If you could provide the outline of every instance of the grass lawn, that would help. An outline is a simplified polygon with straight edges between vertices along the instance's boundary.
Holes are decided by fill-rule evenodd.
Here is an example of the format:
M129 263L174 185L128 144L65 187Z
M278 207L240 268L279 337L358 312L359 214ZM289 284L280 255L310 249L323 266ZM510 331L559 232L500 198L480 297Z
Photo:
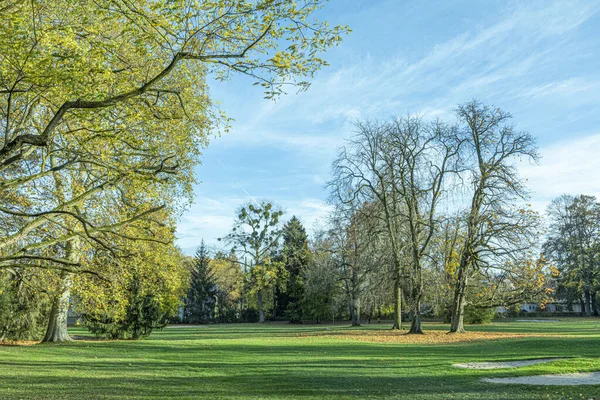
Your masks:
M483 326L467 327L471 331L487 332L491 335L512 333L519 336L459 342L437 343L432 333L414 342L403 342L404 337L392 337L387 324L361 327L273 324L212 325L207 327L170 328L155 333L148 339L140 341L80 341L58 345L0 346L0 399L197 399L363 399L367 398L388 399L402 398L411 399L600 399L600 385L562 387L489 384L478 381L483 377L502 377L554 373L600 371L600 319L565 319L554 323L515 322L505 321ZM521 359L546 357L572 357L564 360L514 369L494 370L472 370L455 368L450 365L459 362ZM448 329L444 325L425 324L428 331ZM83 329L71 329L71 334L86 335Z

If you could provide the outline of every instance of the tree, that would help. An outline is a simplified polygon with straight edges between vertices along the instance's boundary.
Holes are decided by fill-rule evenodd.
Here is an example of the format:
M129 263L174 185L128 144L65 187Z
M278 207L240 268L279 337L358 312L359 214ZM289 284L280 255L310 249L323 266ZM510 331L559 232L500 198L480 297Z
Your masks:
M265 315L263 305L263 296L265 290L273 285L281 274L281 265L273 260L282 232L279 224L283 211L273 206L270 202L262 201L255 205L250 203L241 207L231 233L222 239L225 243L233 245L233 250L240 253L240 261L249 274L252 291L256 292L259 317L259 322L265 322Z
M313 319L318 323L322 320L326 319L330 317L334 320L340 309L341 304L346 303L340 301L340 295L339 274L333 254L332 243L329 236L329 232L324 229L318 229L312 242L312 250L313 256L305 271L306 275L305 280L303 306L303 315Z
M74 274L73 296L77 305L77 311L81 313L85 324L95 333L100 336L124 339L138 339L149 335L153 329L164 327L170 317L174 316L178 311L190 278L190 272L185 258L180 250L171 244L150 243L146 241L128 242L129 254L127 258L116 259L97 254L99 261L106 262L107 275L114 278L109 280L90 274Z
M446 190L445 183L447 175L456 172L456 163L460 149L460 142L455 140L454 127L437 122L426 124L418 117L397 118L389 123L366 122L357 124L357 133L347 146L342 148L334 164L334 192L344 203L359 198L364 202L378 202L383 212L378 214L385 224L394 257L395 328L401 328L401 280L407 277L412 318L410 333L422 333L419 316L423 292L423 265L438 222L436 210Z
M190 286L185 301L184 316L184 320L189 323L204 323L214 319L216 297L217 293L217 287L207 248L203 240L196 251L191 267L190 282Z
M577 196L563 195L553 200L548 207L549 225L549 235L544 245L545 255L553 262L559 273L559 290L563 293L573 292L582 303L584 313L587 317L598 312L594 301L600 288L600 205L593 196L581 195ZM572 297L567 295L567 300L570 301Z
M458 252L460 254L456 274L452 312L451 332L464 332L463 322L469 278L473 270L504 264L515 264L509 260L519 258L524 251L535 246L537 223L534 213L522 207L514 206L514 204L525 199L527 194L514 164L521 157L532 160L537 160L535 141L531 135L516 131L510 123L511 115L497 108L491 108L474 100L458 107L457 116L463 125L458 137L463 144L463 163L470 175L470 205L466 213L464 231ZM506 260L500 263L499 259Z
M302 301L304 297L304 280L305 270L310 261L311 254L308 245L308 238L305 230L300 221L294 216L283 226L282 236L283 240L282 257L283 264L286 271L287 279L285 290L280 296L279 301L281 308L285 310L285 314L289 319L291 323L302 323Z
M78 274L105 274L108 263L91 263L83 256L95 252L120 253L125 226L142 218L145 229L137 230L131 240L153 240L153 229L162 229L160 221L150 228L154 213L177 213L190 197L194 176L193 171L209 133L227 121L208 96L207 76L222 80L234 73L245 74L264 87L266 97L278 96L287 84L306 89L310 77L325 64L318 53L338 43L347 27L331 27L308 18L323 5L323 1L183 1L61 0L28 2L16 0L0 8L3 23L0 27L0 129L3 139L0 149L0 214L0 269L14 271L26 268L60 270L62 291L49 325L49 339L66 338L63 317L71 279ZM58 176L63 183L61 189L54 183Z
M210 270L212 271L217 290L217 320L221 322L234 322L239 320L242 315L244 298L243 297L244 276L240 264L234 254L228 255L218 252L214 258L210 262Z

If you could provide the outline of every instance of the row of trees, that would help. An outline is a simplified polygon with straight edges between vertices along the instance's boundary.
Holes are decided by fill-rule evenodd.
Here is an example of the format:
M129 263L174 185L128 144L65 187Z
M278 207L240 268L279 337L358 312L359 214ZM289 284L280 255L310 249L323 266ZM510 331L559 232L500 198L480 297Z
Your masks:
M76 296L79 309L99 328L112 320L115 324L149 304L160 304L161 314L173 309L184 290L187 270L181 267L181 256L172 243L177 216L191 199L195 168L210 133L226 126L227 120L209 97L207 77L223 80L235 73L246 75L264 88L266 98L278 96L288 84L304 90L310 77L326 63L318 53L338 43L346 29L315 20L310 16L324 4L319 0L286 1L104 0L11 0L0 4L0 287L0 338L40 337L40 326L47 326L44 342L69 340L66 328L69 299ZM131 300L130 292L138 293L140 298L155 296L156 300Z
M235 226L230 234L221 240L231 245L231 250L229 254L218 253L211 259L203 242L198 249L191 265L191 282L184 309L184 320L190 323L216 321L228 322L239 321L252 321L265 322L268 309L271 319L284 318L295 324L301 322L304 316L305 280L306 269L310 265L312 254L308 245L308 237L305 229L297 218L293 217L282 227L279 220L284 213L268 202L262 202L258 204L249 204L241 207Z
M516 131L507 112L473 101L458 107L455 122L427 121L411 115L384 122L376 121L358 122L355 134L341 150L333 164L333 178L329 183L332 211L325 227L318 228L310 245L298 220L294 217L282 230L278 226L283 213L267 202L241 207L234 229L222 241L232 249L227 258L232 268L239 268L242 291L239 313L252 302L260 322L265 321L265 301L273 317L285 315L295 323L306 317L317 320L347 314L355 326L360 324L362 315L384 314L393 318L396 330L402 328L403 308L410 314L410 333L422 333L421 314L430 313L450 320L452 332L463 332L465 315L502 306L509 307L529 301L542 302L549 293L551 270L541 251L541 218L526 204L527 192L517 173L516 163L538 159L534 140L529 134ZM590 286L587 275L581 274L583 291ZM219 289L219 282L213 282L212 288Z

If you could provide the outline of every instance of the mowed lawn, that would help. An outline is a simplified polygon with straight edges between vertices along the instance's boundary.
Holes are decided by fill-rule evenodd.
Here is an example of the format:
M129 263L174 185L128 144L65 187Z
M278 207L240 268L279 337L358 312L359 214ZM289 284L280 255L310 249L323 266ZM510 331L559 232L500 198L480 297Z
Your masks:
M237 324L187 328L173 327L154 333L149 339L138 341L80 341L58 345L0 346L0 399L288 399L393 399L397 398L416 399L600 399L600 386L546 387L481 383L481 377L504 377L537 374L600 371L600 319L564 319L557 323L513 322L506 321L483 326L469 326L470 331L503 332L547 335L543 337L524 336L453 343L435 343L430 333L420 343L397 343L394 338L377 341L379 335L388 336L390 325L378 324L363 327L273 324ZM456 362L525 359L543 357L571 357L557 362L503 370L468 370L451 367ZM444 325L425 324L428 331L447 329ZM87 335L83 329L72 329L72 334Z

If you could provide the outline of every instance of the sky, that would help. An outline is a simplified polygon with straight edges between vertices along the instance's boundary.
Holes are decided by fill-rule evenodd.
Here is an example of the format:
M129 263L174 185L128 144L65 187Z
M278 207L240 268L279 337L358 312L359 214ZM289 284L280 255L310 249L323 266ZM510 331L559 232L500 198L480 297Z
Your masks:
M521 163L519 172L528 181L533 208L542 213L550 200L564 193L600 195L600 0L519 1L501 0L471 1L331 0L317 16L334 24L348 25L352 30L343 43L323 55L331 65L318 73L307 92L287 94L275 101L263 99L263 94L250 78L240 76L226 82L211 82L211 95L233 121L230 132L214 138L204 151L202 163L196 170L200 182L195 187L195 202L181 217L177 231L177 244L187 253L192 254L203 238L210 247L218 246L217 238L226 235L232 227L236 209L245 202L266 199L284 208L286 220L295 214L309 230L328 215L326 183L331 177L331 164L344 140L352 135L354 122L360 119L386 118L413 113L429 118L453 120L455 107L474 98L509 111L518 130L527 131L537 138L541 159L538 164Z

